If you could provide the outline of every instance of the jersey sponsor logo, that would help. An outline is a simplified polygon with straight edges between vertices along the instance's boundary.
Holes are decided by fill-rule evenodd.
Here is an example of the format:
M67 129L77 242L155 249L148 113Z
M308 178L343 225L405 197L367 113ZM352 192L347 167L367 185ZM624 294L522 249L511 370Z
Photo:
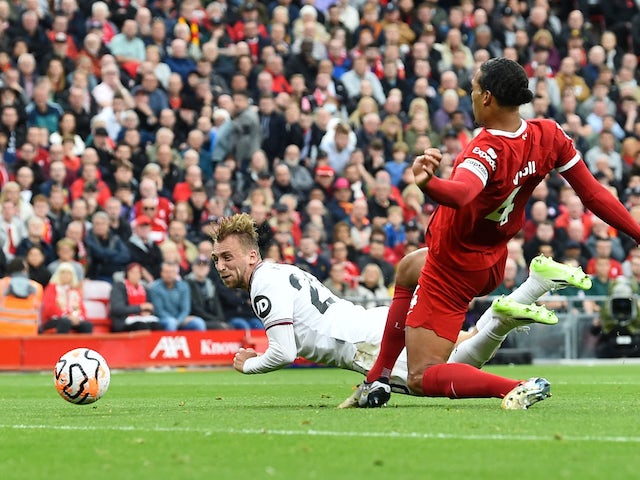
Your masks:
M495 160L497 159L497 155L493 148L491 147L488 148L487 151L482 150L481 148L477 146L473 148L472 152L489 163L489 164L494 172L496 169L496 165Z
M518 172L516 174L513 180L513 184L517 186L520 182L520 180L529 175L533 175L536 171L536 165L534 161L528 161L527 166Z
M272 307L271 302L265 295L259 295L255 297L253 302L254 310L259 318L264 319L268 316L270 312Z

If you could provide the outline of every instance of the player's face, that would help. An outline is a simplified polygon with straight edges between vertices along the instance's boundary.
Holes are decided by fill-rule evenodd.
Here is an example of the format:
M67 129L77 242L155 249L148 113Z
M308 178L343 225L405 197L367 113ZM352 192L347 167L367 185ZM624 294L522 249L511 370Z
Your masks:
M253 249L246 251L236 237L230 236L221 241L215 243L212 252L212 259L223 283L229 288L235 288L248 289L249 281L252 272L259 259L257 251Z

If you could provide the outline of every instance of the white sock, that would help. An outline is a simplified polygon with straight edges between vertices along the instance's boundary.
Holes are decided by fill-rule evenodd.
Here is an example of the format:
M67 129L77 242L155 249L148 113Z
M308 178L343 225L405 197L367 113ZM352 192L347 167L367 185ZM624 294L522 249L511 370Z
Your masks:
M493 332L491 327L489 327L477 332L474 336L458 344L448 359L448 363L464 363L475 367L480 368L493 357L503 342L506 336L497 335Z
M549 286L545 284L533 276L529 276L521 285L508 295L509 298L519 303L527 305L534 303L544 294L549 290ZM476 328L480 331L484 329L493 316L491 307L487 309L476 323Z

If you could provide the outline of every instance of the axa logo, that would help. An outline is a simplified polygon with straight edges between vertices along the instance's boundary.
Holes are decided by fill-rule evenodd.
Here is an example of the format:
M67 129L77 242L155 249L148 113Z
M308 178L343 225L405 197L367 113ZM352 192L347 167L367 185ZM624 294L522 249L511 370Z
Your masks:
M150 356L152 359L157 358L159 354L161 358L168 359L175 359L180 358L181 352L184 358L190 358L191 355L188 342L185 336L162 336L156 345Z
M529 175L536 173L536 165L534 161L528 161L526 166L521 170L517 172L513 180L513 184L517 186L520 182L521 179Z
M497 155L494 149L491 147L488 148L486 152L477 146L473 148L472 152L489 163L489 164L494 172L496 169L496 165L495 160L497 159Z

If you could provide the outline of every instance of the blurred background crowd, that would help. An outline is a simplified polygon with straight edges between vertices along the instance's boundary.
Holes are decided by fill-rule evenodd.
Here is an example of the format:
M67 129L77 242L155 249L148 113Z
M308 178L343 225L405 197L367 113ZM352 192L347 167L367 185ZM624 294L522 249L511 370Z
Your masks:
M0 0L0 275L17 274L24 259L25 275L45 288L72 265L74 282L101 281L114 285L111 295L138 308L117 312L114 330L142 328L157 316L164 328L247 328L259 326L244 293L224 288L210 262L209 224L222 216L245 210L256 220L265 259L296 264L315 275L335 292L369 306L389 302L396 262L406 253L423 246L423 231L436 206L414 184L410 167L413 157L432 145L445 153L439 175L448 177L454 160L475 134L469 94L474 73L489 58L503 56L518 61L527 72L535 100L521 109L523 118L554 118L574 141L594 176L613 191L640 222L640 69L640 2L627 0L589 1L278 0L261 2L250 0L125 0L92 2L77 0ZM539 252L582 267L594 277L593 295L606 295L617 276L630 278L636 292L640 271L640 253L633 241L589 213L559 175L551 175L533 193L524 230L511 243L506 279L498 293L510 291L526 277L528 262ZM158 310L163 288L174 291L174 282L190 285L189 322ZM585 301L579 308L597 312L603 304Z

